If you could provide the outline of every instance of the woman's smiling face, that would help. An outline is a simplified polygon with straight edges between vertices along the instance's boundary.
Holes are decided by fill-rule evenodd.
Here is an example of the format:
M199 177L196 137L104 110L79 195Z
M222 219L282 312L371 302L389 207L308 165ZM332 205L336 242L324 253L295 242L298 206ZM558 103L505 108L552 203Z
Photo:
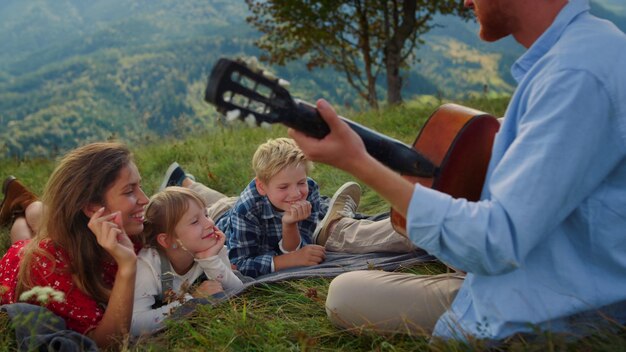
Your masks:
M121 169L115 181L104 194L104 205L107 212L111 213L116 211L120 211L125 232L130 236L136 236L141 234L144 227L144 209L149 200L141 188L141 178L136 165L132 161L128 165Z

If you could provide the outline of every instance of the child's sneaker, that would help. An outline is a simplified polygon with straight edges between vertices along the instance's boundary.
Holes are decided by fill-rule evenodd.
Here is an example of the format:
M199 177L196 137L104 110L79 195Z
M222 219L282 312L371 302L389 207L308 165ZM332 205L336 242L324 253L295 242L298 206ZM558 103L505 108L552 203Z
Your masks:
M187 174L177 162L173 162L168 168L165 174L163 181L159 187L159 191L161 191L167 187L172 186L181 186L185 178L189 178L195 182L195 178L192 174Z
M325 245L329 235L329 225L343 217L353 217L359 205L361 194L361 189L358 183L352 182L347 182L337 190L330 201L327 212L323 219L317 226L312 238L313 242L319 245Z

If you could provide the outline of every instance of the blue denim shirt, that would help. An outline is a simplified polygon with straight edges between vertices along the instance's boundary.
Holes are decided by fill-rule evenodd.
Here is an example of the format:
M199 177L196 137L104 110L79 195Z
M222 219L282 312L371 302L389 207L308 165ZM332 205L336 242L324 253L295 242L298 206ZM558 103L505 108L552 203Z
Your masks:
M469 273L451 307L439 320L433 332L437 337L462 339L468 335L490 339L500 339L518 332L532 332L534 328L580 333L584 322L608 321L599 312L624 322L626 314L626 36L611 23L589 15L588 0L570 0L549 28L511 68L518 85L495 140L481 201L468 202L416 185L409 208L408 227L411 239L419 246L449 264Z
M279 243L282 238L282 213L274 208L267 197L260 195L256 187L256 183L253 179L241 194L239 199L233 207L218 220L217 225L225 234L228 240L229 257L232 263L236 265L238 270L245 275L253 277L271 273L273 257L283 254L279 247ZM307 178L309 192L307 199L312 205L311 214L309 218L298 223L301 239L301 246L312 244L312 236L317 224L326 213L329 204L321 200L318 186L313 179Z

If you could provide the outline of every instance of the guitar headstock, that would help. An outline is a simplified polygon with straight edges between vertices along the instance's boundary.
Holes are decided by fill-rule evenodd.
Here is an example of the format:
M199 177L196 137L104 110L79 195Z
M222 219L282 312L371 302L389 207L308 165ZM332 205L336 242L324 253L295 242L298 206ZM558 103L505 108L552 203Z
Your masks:
M285 87L289 83L276 77L270 72L259 67L256 59L240 59L234 60L221 58L214 66L208 80L205 96L205 101L215 105L218 111L226 116L229 121L239 119L251 124L262 125L266 123L278 123L283 122L283 116L288 115L290 110L295 110L297 105Z

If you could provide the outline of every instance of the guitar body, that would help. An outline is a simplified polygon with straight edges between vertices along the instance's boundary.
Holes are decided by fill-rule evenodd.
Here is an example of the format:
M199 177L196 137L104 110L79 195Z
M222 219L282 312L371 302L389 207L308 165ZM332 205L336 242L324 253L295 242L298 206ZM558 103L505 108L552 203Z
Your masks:
M483 112L455 104L445 104L438 108L429 118L414 142L413 148L432 162L438 170L433 177L420 177L404 175L409 181L446 193L456 198L462 198L472 201L476 201L480 198L490 158L494 138L500 125L496 118ZM394 231L407 235L406 219L392 208L390 216Z

